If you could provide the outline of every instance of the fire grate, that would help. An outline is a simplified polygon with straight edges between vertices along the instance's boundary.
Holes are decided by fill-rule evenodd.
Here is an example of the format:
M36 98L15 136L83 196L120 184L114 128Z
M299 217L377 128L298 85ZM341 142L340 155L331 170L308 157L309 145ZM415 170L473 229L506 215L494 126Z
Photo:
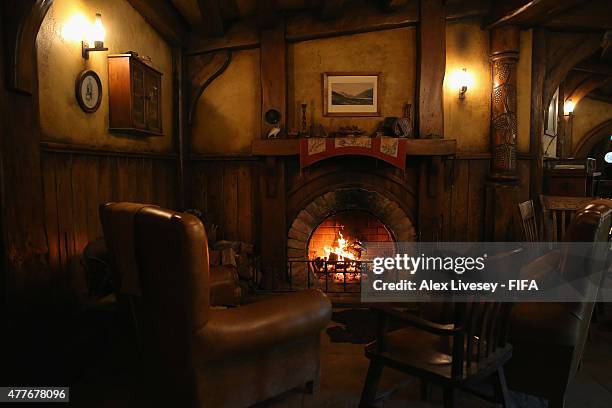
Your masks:
M289 289L291 290L296 286L301 287L305 286L303 282L295 282L294 271L299 268L302 269L306 266L306 288L318 288L327 293L360 293L362 281L373 261L337 260L326 260L322 258L318 258L314 260L293 260L288 262L288 272L287 279L289 283Z

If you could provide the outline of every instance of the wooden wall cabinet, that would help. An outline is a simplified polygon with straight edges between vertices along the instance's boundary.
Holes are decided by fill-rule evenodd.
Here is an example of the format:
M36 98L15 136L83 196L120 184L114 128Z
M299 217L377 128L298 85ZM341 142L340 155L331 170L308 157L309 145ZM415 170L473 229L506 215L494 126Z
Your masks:
M108 56L109 72L109 100L110 130L114 131L148 135L163 135L161 109L162 103L161 78L163 74L130 54L116 54Z

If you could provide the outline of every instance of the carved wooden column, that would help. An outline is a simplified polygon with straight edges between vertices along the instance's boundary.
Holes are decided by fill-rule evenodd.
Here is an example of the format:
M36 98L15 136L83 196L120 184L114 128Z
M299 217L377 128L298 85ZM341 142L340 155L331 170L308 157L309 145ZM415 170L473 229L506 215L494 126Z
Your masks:
M520 45L520 29L516 26L506 26L492 30L490 36L490 55L492 74L491 129L491 171L486 189L487 194L485 238L491 241L508 241L516 238L516 214L518 202L518 185L516 155L517 131L517 64L519 59Z

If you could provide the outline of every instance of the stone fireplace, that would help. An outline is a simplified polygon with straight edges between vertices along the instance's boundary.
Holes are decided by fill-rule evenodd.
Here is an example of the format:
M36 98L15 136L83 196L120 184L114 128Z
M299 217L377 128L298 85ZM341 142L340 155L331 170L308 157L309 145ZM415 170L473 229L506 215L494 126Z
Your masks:
M404 139L406 159L403 167L367 155L349 154L331 157L305 165L300 160L300 139L256 141L253 145L253 154L265 156L261 176L259 234L263 287L273 290L301 289L311 287L327 289L311 263L321 257L327 262L339 261L343 251L335 250L331 257L325 253L325 246L338 247L340 239L348 239L346 245L356 250L363 240L404 242L439 239L442 222L441 217L442 196L446 169L443 157L455 155L456 141L441 139ZM353 268L348 264L332 265L332 269ZM359 292L360 288L357 283L350 291Z
M361 245L365 242L415 241L416 237L414 225L410 217L397 203L379 192L357 187L335 189L317 197L301 210L290 225L287 240L287 249L288 277L293 288L319 287L329 292L359 292L359 276L356 263L361 260Z

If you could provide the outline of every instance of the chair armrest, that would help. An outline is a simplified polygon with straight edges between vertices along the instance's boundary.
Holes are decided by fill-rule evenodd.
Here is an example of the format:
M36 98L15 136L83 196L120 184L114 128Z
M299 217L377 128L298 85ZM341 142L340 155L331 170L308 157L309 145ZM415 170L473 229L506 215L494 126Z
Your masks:
M535 259L520 269L520 279L535 279L539 283L543 283L550 277L551 273L557 270L561 259L561 254L559 250L553 250Z
M275 297L251 304L227 310L211 310L207 324L195 333L194 355L199 364L245 353L255 353L266 350L273 346L312 336L319 336L321 330L326 327L331 318L331 302L322 292L313 289Z
M430 321L406 312L402 312L393 308L384 306L373 306L372 309L384 317L393 317L409 325L436 335L449 335L453 336L464 332L463 327L457 327L453 324L441 324Z

